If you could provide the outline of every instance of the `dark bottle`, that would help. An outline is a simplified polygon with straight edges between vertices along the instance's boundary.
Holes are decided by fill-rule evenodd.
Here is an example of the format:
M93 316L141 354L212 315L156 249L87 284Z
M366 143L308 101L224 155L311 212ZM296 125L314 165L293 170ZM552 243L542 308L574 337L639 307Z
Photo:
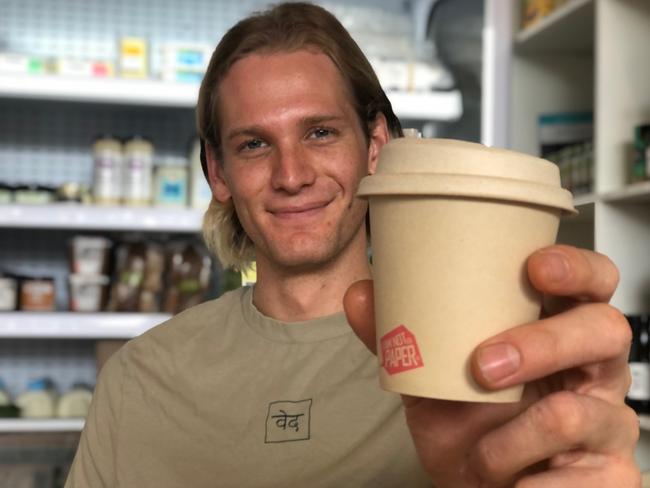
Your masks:
M626 398L626 403L635 410L638 414L650 414L650 316L629 316L628 320L632 329L633 337L629 359L629 364L632 377L632 383Z

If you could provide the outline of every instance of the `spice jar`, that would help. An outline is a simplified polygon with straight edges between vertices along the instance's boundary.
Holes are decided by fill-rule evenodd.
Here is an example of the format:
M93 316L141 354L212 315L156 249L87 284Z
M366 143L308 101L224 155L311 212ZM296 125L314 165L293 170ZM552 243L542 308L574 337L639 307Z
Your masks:
M123 197L124 203L128 205L147 205L151 204L152 194L153 155L154 149L153 143L138 135L127 141L124 147Z
M111 136L102 136L95 140L93 147L94 172L93 177L93 195L95 202L102 204L118 204L122 196L122 184L123 164L122 145L119 140Z

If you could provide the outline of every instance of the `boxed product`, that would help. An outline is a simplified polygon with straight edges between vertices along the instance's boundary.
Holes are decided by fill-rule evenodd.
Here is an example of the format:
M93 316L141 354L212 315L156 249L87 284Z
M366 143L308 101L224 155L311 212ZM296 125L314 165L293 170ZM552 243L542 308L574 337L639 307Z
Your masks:
M650 123L636 126L634 133L634 156L631 173L631 181L634 182L642 181L650 178Z

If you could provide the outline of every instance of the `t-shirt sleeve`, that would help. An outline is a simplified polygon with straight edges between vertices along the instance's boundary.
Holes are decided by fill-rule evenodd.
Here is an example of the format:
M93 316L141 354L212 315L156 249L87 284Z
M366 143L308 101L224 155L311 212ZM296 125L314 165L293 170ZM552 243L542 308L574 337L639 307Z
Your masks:
M79 445L64 488L107 488L116 486L116 475L115 456L117 445L117 437L119 429L121 404L125 369L123 363L124 347L109 359L101 369L87 418L81 436Z

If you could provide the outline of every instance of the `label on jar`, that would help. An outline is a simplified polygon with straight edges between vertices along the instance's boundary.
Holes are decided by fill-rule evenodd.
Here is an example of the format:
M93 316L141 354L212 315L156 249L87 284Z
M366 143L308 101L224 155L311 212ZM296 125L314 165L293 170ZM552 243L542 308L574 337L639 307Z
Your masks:
M632 362L629 365L632 379L631 386L628 392L627 397L632 400L650 400L650 363Z
M123 196L126 203L141 204L146 204L150 203L152 196L152 183L153 163L151 154L143 152L141 153L132 153L127 155L125 163L124 182L124 192Z
M105 202L116 203L121 199L122 193L122 159L120 154L115 151L106 149L102 149L94 152L94 159L95 163L94 170L93 195L98 202Z
M32 280L23 283L21 289L21 309L33 311L49 311L54 310L55 303L54 298L54 284L52 281L44 280Z
M16 282L13 278L0 278L0 310L5 311L10 311L16 309L17 290Z

